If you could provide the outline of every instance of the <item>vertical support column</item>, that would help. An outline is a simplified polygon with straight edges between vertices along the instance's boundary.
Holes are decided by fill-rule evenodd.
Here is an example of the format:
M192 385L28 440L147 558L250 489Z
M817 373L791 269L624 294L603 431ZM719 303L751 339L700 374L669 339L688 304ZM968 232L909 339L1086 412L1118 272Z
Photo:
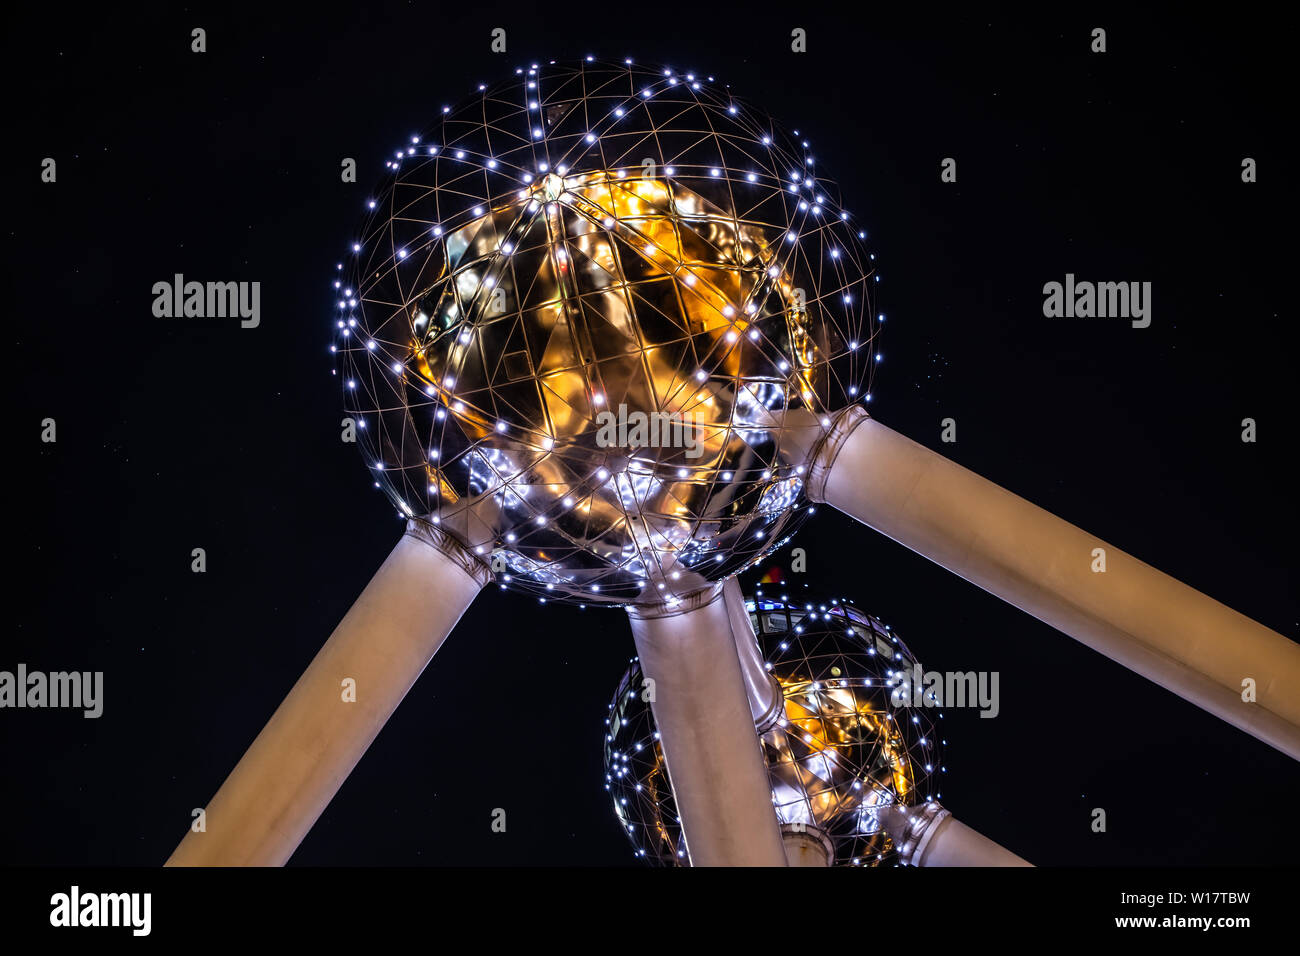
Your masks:
M842 411L812 454L807 494L827 503L1288 755L1300 760L1300 645L878 423L857 406Z
M287 861L490 576L484 565L434 528L414 521L207 806L205 832L189 832L167 862L168 866L279 866ZM344 700L344 680L355 681L355 702Z
M784 824L781 829L788 867L828 868L834 858L834 845L827 834L819 828L810 825L798 830L793 824Z
M721 584L682 599L677 606L628 607L628 612L643 674L653 682L652 708L692 866L785 866L786 859L767 775L745 687Z

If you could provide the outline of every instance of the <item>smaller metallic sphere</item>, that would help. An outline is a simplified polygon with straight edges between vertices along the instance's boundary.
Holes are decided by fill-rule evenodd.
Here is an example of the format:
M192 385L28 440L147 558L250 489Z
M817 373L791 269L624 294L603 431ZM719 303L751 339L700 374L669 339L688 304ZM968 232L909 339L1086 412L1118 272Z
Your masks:
M833 851L833 866L897 866L896 850L880 816L885 807L918 805L940 798L941 739L937 731L938 700L916 684L917 660L890 628L843 600L797 601L763 596L761 591L747 603L763 657L784 692L784 715L760 737L777 815L784 832L810 833ZM605 746L606 789L610 792L616 816L640 858L656 865L687 865L686 848L650 703L645 697L641 667L634 659L610 704Z

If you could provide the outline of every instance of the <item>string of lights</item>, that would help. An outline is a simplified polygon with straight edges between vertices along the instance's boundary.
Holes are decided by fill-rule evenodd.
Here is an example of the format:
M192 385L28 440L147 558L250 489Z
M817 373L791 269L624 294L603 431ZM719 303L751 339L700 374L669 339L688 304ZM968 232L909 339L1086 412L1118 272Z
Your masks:
M334 281L337 370L375 485L390 497L402 518L433 523L491 564L500 584L534 592L540 601L613 604L668 602L739 571L788 539L807 512L803 455L791 452L784 432L792 409L825 416L854 401L868 401L879 319L869 306L877 275L864 230L842 205L837 186L819 172L809 145L705 75L589 58L575 65L533 65L453 106L386 160L387 177L367 204L368 218ZM648 420L670 422L657 443L609 440Z

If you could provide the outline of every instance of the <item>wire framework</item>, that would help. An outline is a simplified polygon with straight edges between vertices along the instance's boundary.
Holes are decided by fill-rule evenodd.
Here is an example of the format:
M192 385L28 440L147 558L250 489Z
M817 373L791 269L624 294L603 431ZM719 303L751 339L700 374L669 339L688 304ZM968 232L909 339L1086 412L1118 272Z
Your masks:
M876 319L870 306L874 270L862 227L843 207L837 186L819 173L810 146L706 76L590 59L573 65L533 65L461 102L387 160L388 174L367 206L371 212L335 282L337 371L373 478L406 517L436 524L491 564L499 579L550 600L618 604L668 601L736 572L787 540L805 513L804 462L783 439L793 410L821 417L869 396Z
M943 739L938 724L943 715L936 697L925 698L923 687L914 695L916 659L891 628L842 599L815 602L763 596L761 590L746 603L765 661L784 692L784 716L761 737L777 817L784 830L818 832L833 848L833 866L898 866L894 844L879 816L883 807L924 805L941 797ZM655 865L686 865L686 849L642 671L634 657L610 704L604 750L605 782L616 815L638 858Z

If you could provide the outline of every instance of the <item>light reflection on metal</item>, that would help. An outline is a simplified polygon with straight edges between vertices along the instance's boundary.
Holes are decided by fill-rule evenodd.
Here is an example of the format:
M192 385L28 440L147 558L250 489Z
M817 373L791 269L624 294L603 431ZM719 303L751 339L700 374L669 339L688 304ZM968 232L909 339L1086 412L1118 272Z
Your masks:
M375 479L402 512L434 524L484 558L499 552L514 585L554 600L615 604L657 602L735 573L789 538L804 514L804 455L785 432L790 411L822 417L868 393L876 322L868 300L873 268L833 183L813 171L808 147L713 83L672 83L673 72L635 66L586 62L529 69L450 110L394 161L347 271L336 345L348 405ZM657 444L610 443L601 416L677 422Z
M784 692L784 718L761 737L778 818L785 830L804 831L829 840L834 849L833 865L895 866L900 860L878 814L887 806L919 806L940 798L942 738L936 727L942 711L890 695L909 680L916 660L891 629L847 602L777 599L759 592L747 604L763 654ZM639 857L658 865L686 865L679 823L639 665L633 659L610 706L605 745L606 784L618 819Z

